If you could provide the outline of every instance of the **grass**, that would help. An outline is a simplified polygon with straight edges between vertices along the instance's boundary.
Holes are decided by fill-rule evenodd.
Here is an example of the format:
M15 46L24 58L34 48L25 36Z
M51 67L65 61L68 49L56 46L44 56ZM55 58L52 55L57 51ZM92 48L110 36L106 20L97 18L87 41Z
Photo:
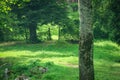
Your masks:
M105 80L120 80L120 76L119 78L120 72L120 47L114 43L110 41L98 41L95 43L94 52L94 60L95 68L96 80L102 80L100 79Z
M19 75L24 74L30 77L31 79L32 80L78 80L78 45L76 44L71 44L64 42L49 42L38 44L31 44L19 43L11 42L9 43L1 43L0 46L0 80L4 80L3 78L4 70L6 67L14 71L14 74L10 76L11 80L13 80ZM98 80L120 80L120 76L119 78L120 72L120 47L118 46L114 43L110 41L95 41L94 46L94 56L95 74L95 79ZM32 68L33 68L37 66L42 66L47 68L48 70L46 73L42 74L34 74L30 72ZM2 66L2 65L6 63L6 65ZM36 71L38 70L33 70Z

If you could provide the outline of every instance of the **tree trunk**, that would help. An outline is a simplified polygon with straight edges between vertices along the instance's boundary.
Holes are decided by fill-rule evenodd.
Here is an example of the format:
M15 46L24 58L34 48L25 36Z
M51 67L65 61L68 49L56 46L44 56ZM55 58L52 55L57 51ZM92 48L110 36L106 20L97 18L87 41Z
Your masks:
M25 39L27 43L28 37L27 28L25 26Z
M0 29L0 41L4 41L4 34L2 29Z
M58 28L58 40L60 40L61 34L61 30L59 26Z
M94 73L93 58L93 32L92 23L93 25L92 20L92 0L79 0L78 4L79 3L80 20L80 41L79 46L80 44L79 51L79 73L80 77L79 80L94 80Z
M36 30L37 28L37 24L35 23L30 23L29 27L30 35L30 39L29 37L30 43L37 43L38 42Z
M52 40L51 35L51 31L49 26L48 31L48 40Z

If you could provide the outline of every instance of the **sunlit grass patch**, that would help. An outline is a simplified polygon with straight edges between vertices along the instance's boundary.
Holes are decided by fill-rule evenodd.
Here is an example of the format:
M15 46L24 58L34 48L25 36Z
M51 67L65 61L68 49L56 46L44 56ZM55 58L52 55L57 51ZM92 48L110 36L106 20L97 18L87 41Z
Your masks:
M96 80L102 80L100 79L105 80L119 80L120 78L119 79L120 72L119 74L120 70L120 61L119 63L120 59L120 47L116 44L110 41L97 41L93 44L95 45L94 48L94 57L95 71L95 76Z
M119 59L120 53L120 47L116 44L110 41L98 41L94 43L94 54L95 52L94 56L95 54L95 59L99 58L100 59L113 60Z
M78 44L70 44L63 41L56 42L54 41L50 41L48 42L36 44L14 44L6 45L8 44L2 45L0 45L0 66L4 64L4 63L11 64L10 69L14 70L16 73L14 77L23 73L27 75L28 76L30 76L31 80L36 80L40 78L42 80L78 80ZM120 47L116 44L110 41L96 41L94 44L94 58L95 76L96 80L118 80L120 79L119 74L120 76ZM38 66L42 66L48 68L48 71L44 74L42 76L38 75L34 75L29 72L31 68L35 67ZM8 67L10 67L6 65L6 66L1 69L0 72L4 72L4 68ZM1 77L0 79L2 80ZM11 80L13 80L12 78ZM21 71L23 72L20 72Z

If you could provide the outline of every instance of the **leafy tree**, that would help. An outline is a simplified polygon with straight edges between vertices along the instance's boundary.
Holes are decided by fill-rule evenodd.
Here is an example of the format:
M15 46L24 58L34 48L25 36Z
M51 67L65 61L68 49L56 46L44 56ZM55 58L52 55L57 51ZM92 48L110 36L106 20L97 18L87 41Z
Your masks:
M111 21L113 15L112 15L110 10L108 9L109 5L110 5L109 0L101 0L103 1L97 0L93 0L92 7L93 5L93 13L94 11L93 21L94 25L93 23L94 29L94 37L97 39L108 39L109 37L109 32L110 34L109 30L109 26L112 26L110 25Z
M73 20L69 18L63 22L65 22L65 25L64 23L63 28L61 30L62 37L63 35L66 40L70 40L73 41L71 40L75 41L78 40L79 34L79 21L77 20Z
M79 51L79 56L80 54L79 59L79 63L80 75L79 73L80 77L79 80L94 80L94 74L93 59L93 30L92 23L93 25L92 16L92 0L79 0L79 4L80 18L80 42L79 46L80 44Z
M6 1L8 0L1 0L0 3L1 7L0 5L0 41L10 40L8 39L10 39L11 27L8 26L11 26L13 23L13 19L14 19L16 18L11 15L14 15L8 12L11 10L11 9L9 5L12 1L13 0ZM12 18L11 19L11 17L12 17Z
M119 45L120 43L120 13L119 15L120 11L120 4L119 6L120 0L112 0L110 4L110 10L112 11L113 15L113 17L111 21L111 26L110 31L111 29L111 34L112 36L111 35L112 40L118 43Z
M68 0L68 5L67 9L68 13L68 18L64 20L63 19L64 25L62 25L63 27L61 29L61 34L65 39L66 40L74 42L74 41L78 41L79 37L78 39L79 35L79 20L78 7L77 9L78 5L77 0L71 0L73 1Z
M37 29L37 25L38 23L45 24L49 23L60 24L61 21L66 15L65 1L63 0L32 0L28 1L19 1L14 5L12 5L12 11L18 15L19 20L23 21L24 18L25 21L24 22L29 29L30 35L30 41L31 43L35 43L38 42L36 30Z
M94 32L95 38L100 38L104 39L102 38L110 39L118 43L119 45L120 43L120 38L119 40L120 35L119 28L120 30L119 23L119 13L120 9L119 11L120 7L119 4L119 0L111 0L113 1L109 0L101 0L103 1L97 0L93 0L93 4L94 16Z

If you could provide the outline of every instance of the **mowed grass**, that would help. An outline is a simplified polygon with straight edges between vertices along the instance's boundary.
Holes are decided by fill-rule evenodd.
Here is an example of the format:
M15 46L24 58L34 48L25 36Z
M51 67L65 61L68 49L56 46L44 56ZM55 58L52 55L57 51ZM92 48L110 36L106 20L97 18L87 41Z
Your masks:
M78 44L72 44L65 42L48 42L36 44L29 44L21 43L12 42L8 43L1 43L0 46L0 80L4 80L2 76L3 76L2 73L4 74L4 70L6 67L14 71L14 73L10 80L14 80L18 75L24 74L30 77L31 79L32 80L79 80L79 74L78 76L79 71L78 66ZM95 75L95 79L98 80L120 80L120 47L118 46L114 43L110 41L95 41L94 46L94 61ZM30 69L36 66L43 66L47 68L47 72L41 75L37 74L31 74ZM6 63L8 65L2 66L2 65Z

